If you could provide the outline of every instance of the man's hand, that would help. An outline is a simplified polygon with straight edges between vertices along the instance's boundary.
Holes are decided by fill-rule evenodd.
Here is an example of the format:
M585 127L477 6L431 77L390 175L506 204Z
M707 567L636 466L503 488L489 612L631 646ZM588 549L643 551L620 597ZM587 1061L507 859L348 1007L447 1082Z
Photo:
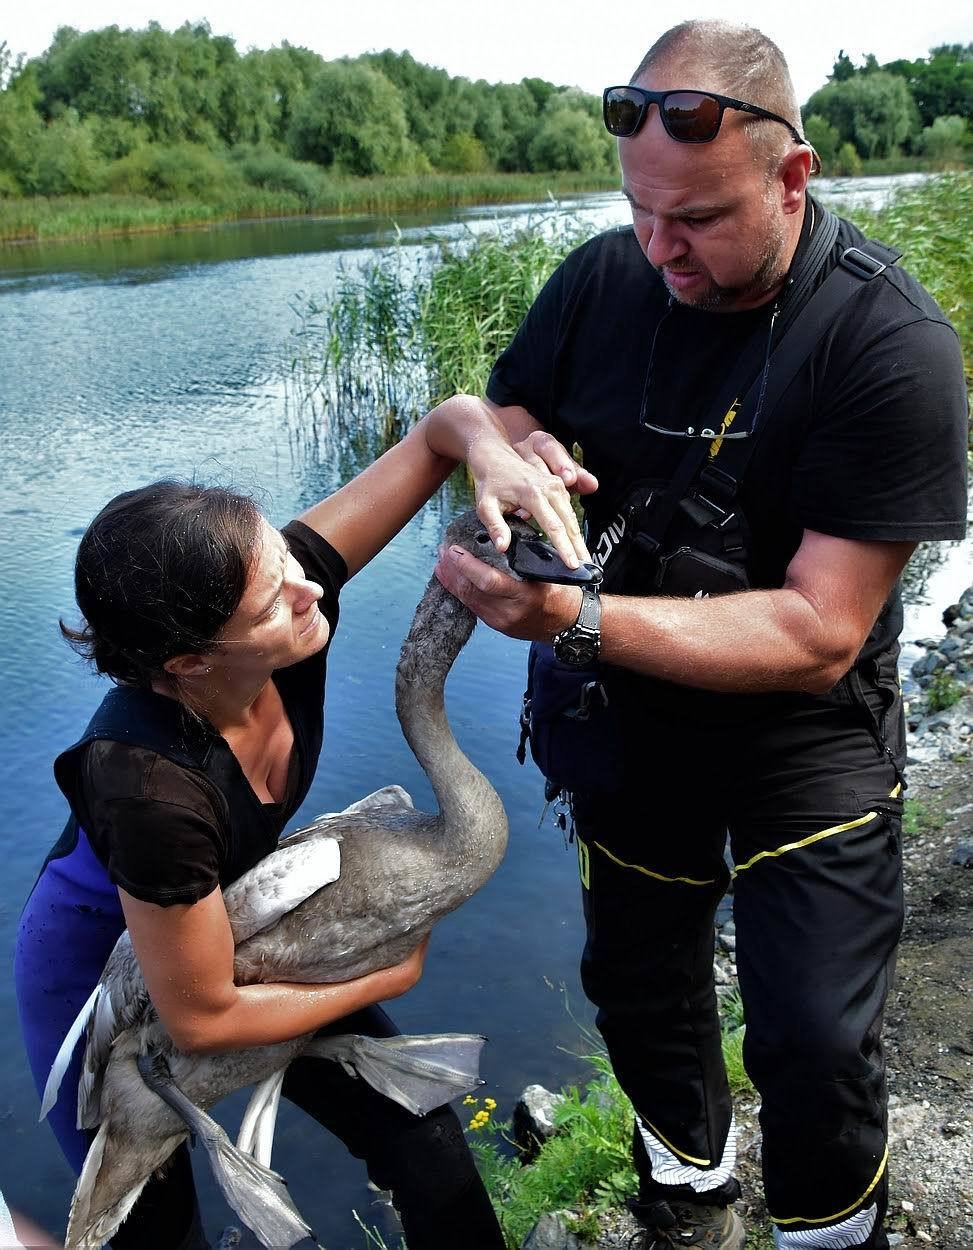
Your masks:
M487 625L511 637L532 641L550 641L555 634L575 621L580 608L581 592L575 587L517 580L482 562L459 546L441 549L434 573L441 583Z

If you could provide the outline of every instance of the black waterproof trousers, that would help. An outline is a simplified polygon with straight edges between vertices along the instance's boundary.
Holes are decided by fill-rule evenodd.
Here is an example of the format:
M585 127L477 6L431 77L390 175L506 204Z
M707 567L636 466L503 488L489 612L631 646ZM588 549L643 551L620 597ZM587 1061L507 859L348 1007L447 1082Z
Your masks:
M899 850L905 734L894 659L851 673L828 695L788 698L741 723L705 726L671 716L641 721L637 746L643 771L609 800L574 799L587 934L581 974L617 1074L639 1115L635 1151L644 1203L670 1197L723 1204L735 1197L732 1111L722 1058L713 971L715 909L731 878L723 857L727 833L732 854L737 965L746 1021L744 1060L761 1098L764 1179L768 1207L786 1246L851 1245L887 1247L882 1225L887 1181L886 1096L880 1026L903 916Z
M476 1170L459 1119L447 1105L420 1117L412 1114L330 1060L308 1058L296 1060L287 1068L282 1094L342 1140L352 1154L366 1163L369 1177L378 1187L391 1191L409 1250L504 1250L505 1243L486 1191ZM111 1243L112 1250L204 1250L209 1244L202 1232L188 1150L185 1144L176 1151L166 1171L152 1178ZM392 1036L398 1032L385 1012L376 1005L345 1018L321 1032Z

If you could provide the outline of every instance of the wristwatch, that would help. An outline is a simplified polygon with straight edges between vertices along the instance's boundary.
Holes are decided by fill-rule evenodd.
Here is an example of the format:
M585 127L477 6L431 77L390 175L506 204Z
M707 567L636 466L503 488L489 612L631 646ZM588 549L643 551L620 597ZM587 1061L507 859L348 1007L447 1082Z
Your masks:
M555 635L553 639L553 651L557 660L570 667L581 668L597 659L600 649L600 639L601 603L598 591L585 585L582 589L582 599L579 613L574 623Z

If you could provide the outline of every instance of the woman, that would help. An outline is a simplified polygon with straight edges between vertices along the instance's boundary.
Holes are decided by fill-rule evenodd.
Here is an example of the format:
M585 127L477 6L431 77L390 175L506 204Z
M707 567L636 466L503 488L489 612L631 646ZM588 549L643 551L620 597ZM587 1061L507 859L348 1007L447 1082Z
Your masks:
M58 757L54 773L71 806L71 819L44 866L22 916L16 960L18 1000L35 1082L42 1089L59 1043L98 978L111 947L127 924L155 1009L178 1047L188 1051L229 1050L281 1041L323 1028L387 1035L396 1030L377 1003L408 991L421 974L424 949L418 949L401 964L337 985L234 985L232 939L221 890L271 850L308 791L321 749L326 656L338 617L338 592L424 504L460 459L466 459L476 483L480 516L500 549L510 538L502 513L514 509L535 516L572 564L584 550L564 485L529 445L514 448L486 405L472 399L447 401L358 477L279 532L262 519L251 500L225 491L164 482L120 495L104 508L81 540L76 567L76 593L85 628L62 631L118 684L106 697L79 742ZM454 1114L446 1107L416 1118L331 1063L302 1058L289 1067L283 1093L343 1139L379 1186L391 1190L411 1250L500 1250L504 1242ZM205 1246L187 1151L183 1145L162 1178L153 1178L112 1243L116 1250L194 1250ZM89 1139L74 1127L79 1054L49 1119L72 1166L80 1172Z

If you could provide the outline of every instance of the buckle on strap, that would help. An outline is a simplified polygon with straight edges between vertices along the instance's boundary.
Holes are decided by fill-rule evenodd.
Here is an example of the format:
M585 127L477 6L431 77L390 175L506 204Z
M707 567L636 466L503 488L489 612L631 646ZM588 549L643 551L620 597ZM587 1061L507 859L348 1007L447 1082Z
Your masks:
M852 246L846 249L840 256L840 262L844 267L867 282L881 273L889 266L857 247Z
M727 501L732 501L736 493L739 484L736 478L710 461L700 471L697 478L698 483L710 492Z

